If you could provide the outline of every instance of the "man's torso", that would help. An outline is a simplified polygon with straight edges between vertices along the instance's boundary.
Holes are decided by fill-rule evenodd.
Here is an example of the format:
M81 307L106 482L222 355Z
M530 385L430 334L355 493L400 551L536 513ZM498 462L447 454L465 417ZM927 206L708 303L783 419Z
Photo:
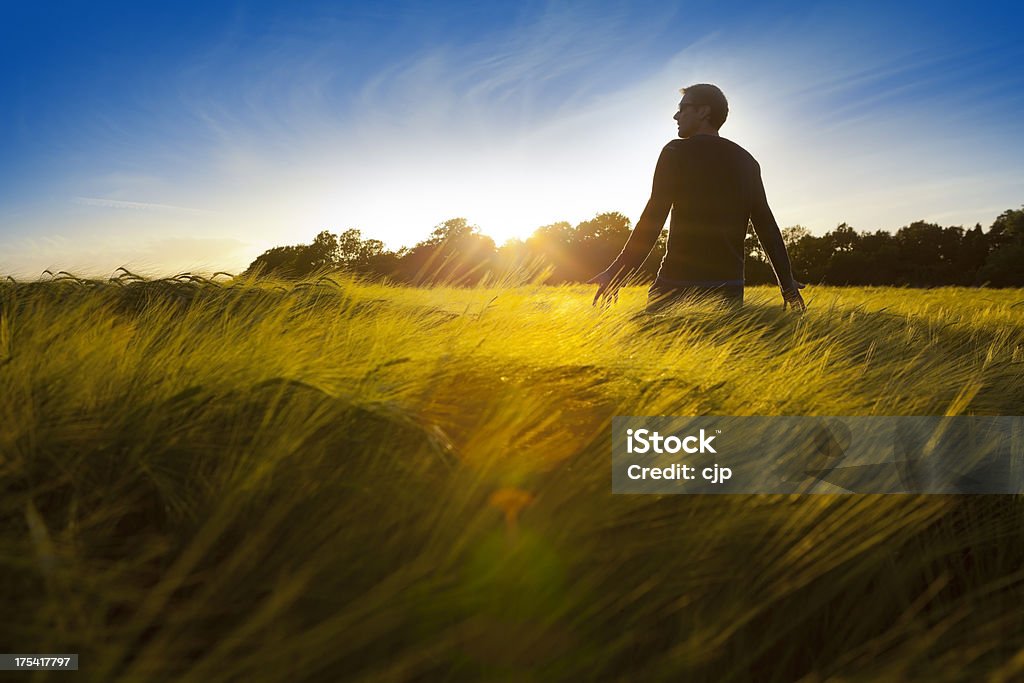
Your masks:
M667 165L665 176L660 179L664 190L673 198L668 246L659 273L659 281L668 284L712 286L718 284L743 285L744 241L759 179L759 169L753 157L740 146L727 139L710 135L698 135L668 143L662 163Z

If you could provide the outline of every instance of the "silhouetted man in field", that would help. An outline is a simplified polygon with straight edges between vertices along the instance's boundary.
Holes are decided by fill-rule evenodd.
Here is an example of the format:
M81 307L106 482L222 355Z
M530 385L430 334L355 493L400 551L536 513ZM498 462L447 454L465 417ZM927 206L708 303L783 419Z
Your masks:
M803 286L794 279L788 254L779 228L768 205L758 163L746 150L728 139L720 137L718 131L728 115L728 102L719 87L700 83L680 90L683 96L675 116L679 138L664 146L655 170L652 193L646 207L618 257L606 270L588 281L599 285L594 302L615 294L623 279L633 270L639 267L653 248L671 208L672 216L667 249L656 279L649 291L648 312L685 298L711 296L740 304L743 298L744 276L744 241L749 220L773 267L785 302L800 312L806 308L799 290Z

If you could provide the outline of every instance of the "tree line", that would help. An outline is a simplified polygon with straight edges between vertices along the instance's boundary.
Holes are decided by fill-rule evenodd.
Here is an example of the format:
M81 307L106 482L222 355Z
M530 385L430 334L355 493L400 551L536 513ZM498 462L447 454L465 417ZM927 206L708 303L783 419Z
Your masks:
M416 285L442 282L455 285L476 285L489 276L525 268L544 269L546 284L582 283L608 266L623 247L631 230L630 220L619 212L606 212L574 226L564 221L540 227L527 240L513 239L500 246L464 218L452 218L436 226L427 238L413 246L389 252L380 240L363 238L360 229L349 229L338 235L322 230L310 244L271 248L255 259L245 273L299 279L318 272L340 270ZM797 280L831 285L960 286L1024 287L1024 207L1001 213L986 232L979 223L970 229L918 221L891 231L860 232L845 223L818 237L800 225L782 229ZM776 281L754 232L749 231L745 243L747 284L770 284ZM665 229L639 273L653 279L666 249L667 233Z

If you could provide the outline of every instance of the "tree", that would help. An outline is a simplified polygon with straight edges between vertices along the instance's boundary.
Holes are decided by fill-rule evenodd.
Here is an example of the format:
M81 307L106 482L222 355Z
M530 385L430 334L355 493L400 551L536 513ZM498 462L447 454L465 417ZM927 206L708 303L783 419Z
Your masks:
M844 222L839 225L832 231L828 234L831 241L833 252L851 252L855 250L859 242L859 235L856 230Z
M573 226L565 220L537 228L525 244L529 257L550 266L552 271L546 282L550 284L560 284L576 276L572 261Z
M832 240L827 236L816 236L807 234L802 236L792 246L788 248L795 276L798 280L802 279L812 283L819 283L824 281L833 253Z
M865 233L861 235L856 254L861 255L863 259L860 266L860 273L853 278L853 283L864 285L882 285L895 283L903 270L900 260L899 245L894 235L888 231L877 230L873 233Z
M997 248L1004 245L1019 241L1024 241L1024 205L1021 209L1012 209L1005 211L996 218L989 230L989 240L993 247Z
M979 271L978 276L982 283L997 287L1024 287L1024 242L1013 242L1002 245L990 252L985 264Z
M388 252L380 240L364 239L359 229L351 228L338 235L322 230L310 244L275 247L259 255L245 272L299 279L320 270L339 268L362 274L392 276L411 283L475 284L489 272L511 273L525 265L533 269L542 264L551 269L547 283L583 282L611 264L630 236L630 220L619 212L604 212L575 226L563 221L539 227L528 240L510 240L499 251L492 240L464 218L451 218L435 226L428 237L413 247ZM986 233L978 223L973 229L916 221L892 234L882 230L861 234L844 222L820 237L799 224L781 230L797 278L810 283L926 286L988 284L994 286L1024 286L1024 207L1001 212ZM744 240L746 281L751 284L774 283L774 274L755 235L749 231ZM639 271L654 277L667 247L665 230Z
M244 272L245 275L262 276L276 276L286 278L300 278L303 270L301 263L304 246L280 246L268 250L255 259Z
M338 247L338 262L342 267L357 273L374 273L384 275L388 272L380 270L382 262L386 257L383 241L375 239L363 239L360 230L352 228L342 233L337 239Z
M630 219L619 212L606 212L604 213L596 214L594 218L581 222L576 226L573 236L573 242L577 244L612 242L620 248L630 234Z
M252 262L244 273L259 276L275 276L290 279L300 279L320 271L338 267L337 255L338 249L337 237L327 231L323 231L316 236L311 244L279 247L275 247L265 252Z
M630 219L618 212L604 212L596 215L591 219L579 223L571 233L569 245L571 256L569 260L568 279L576 281L585 281L606 268L613 262L630 236Z
M325 230L320 232L306 250L306 256L309 261L310 272L339 267L339 252L338 237Z
M904 283L913 286L925 286L929 284L929 272L933 264L938 263L938 251L937 244L941 226L920 221L915 221L909 225L900 228L895 235L899 246Z
M802 239L812 236L809 229L800 225L795 225L783 228L781 231L783 241L788 250L799 244Z
M956 265L962 275L958 283L964 285L980 284L978 279L979 271L984 267L990 250L988 237L984 233L979 222L973 229L965 232L957 258Z
M405 281L417 284L441 283L455 285L468 285L477 283L491 270L496 253L494 240L480 233L478 226L470 225L466 218L452 218L436 226L429 237L416 245L401 257L397 265L397 274Z
M1024 206L1021 210L1007 210L996 218L988 233L988 239L991 249L983 266L979 269L978 278L982 281L997 287L1024 286Z
M478 226L470 225L466 218L451 218L435 226L430 236L421 244L428 244L432 245L456 242L480 234Z
M320 232L309 245L275 247L256 258L244 273L266 276L274 276L291 279L300 279L315 273L343 268L362 273L388 274L394 267L395 255L385 251L383 243L378 240L362 240L360 230L350 229L338 236L326 230Z

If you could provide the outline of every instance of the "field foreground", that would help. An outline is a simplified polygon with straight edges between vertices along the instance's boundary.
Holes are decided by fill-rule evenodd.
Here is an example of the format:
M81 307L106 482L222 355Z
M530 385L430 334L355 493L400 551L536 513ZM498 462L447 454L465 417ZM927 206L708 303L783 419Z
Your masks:
M1024 413L1024 290L809 288L807 315L784 314L775 288L751 288L741 311L696 303L656 317L643 314L644 289L630 288L607 310L591 307L592 287L399 288L335 279L293 284L185 279L146 282L124 277L110 284L66 279L0 285L0 603L4 609L0 646L5 652L80 653L82 681L546 680L847 681L1010 681L1024 678L1024 504L1017 496L612 496L609 428L614 415L1019 415ZM32 680L61 680L69 674L53 672Z

